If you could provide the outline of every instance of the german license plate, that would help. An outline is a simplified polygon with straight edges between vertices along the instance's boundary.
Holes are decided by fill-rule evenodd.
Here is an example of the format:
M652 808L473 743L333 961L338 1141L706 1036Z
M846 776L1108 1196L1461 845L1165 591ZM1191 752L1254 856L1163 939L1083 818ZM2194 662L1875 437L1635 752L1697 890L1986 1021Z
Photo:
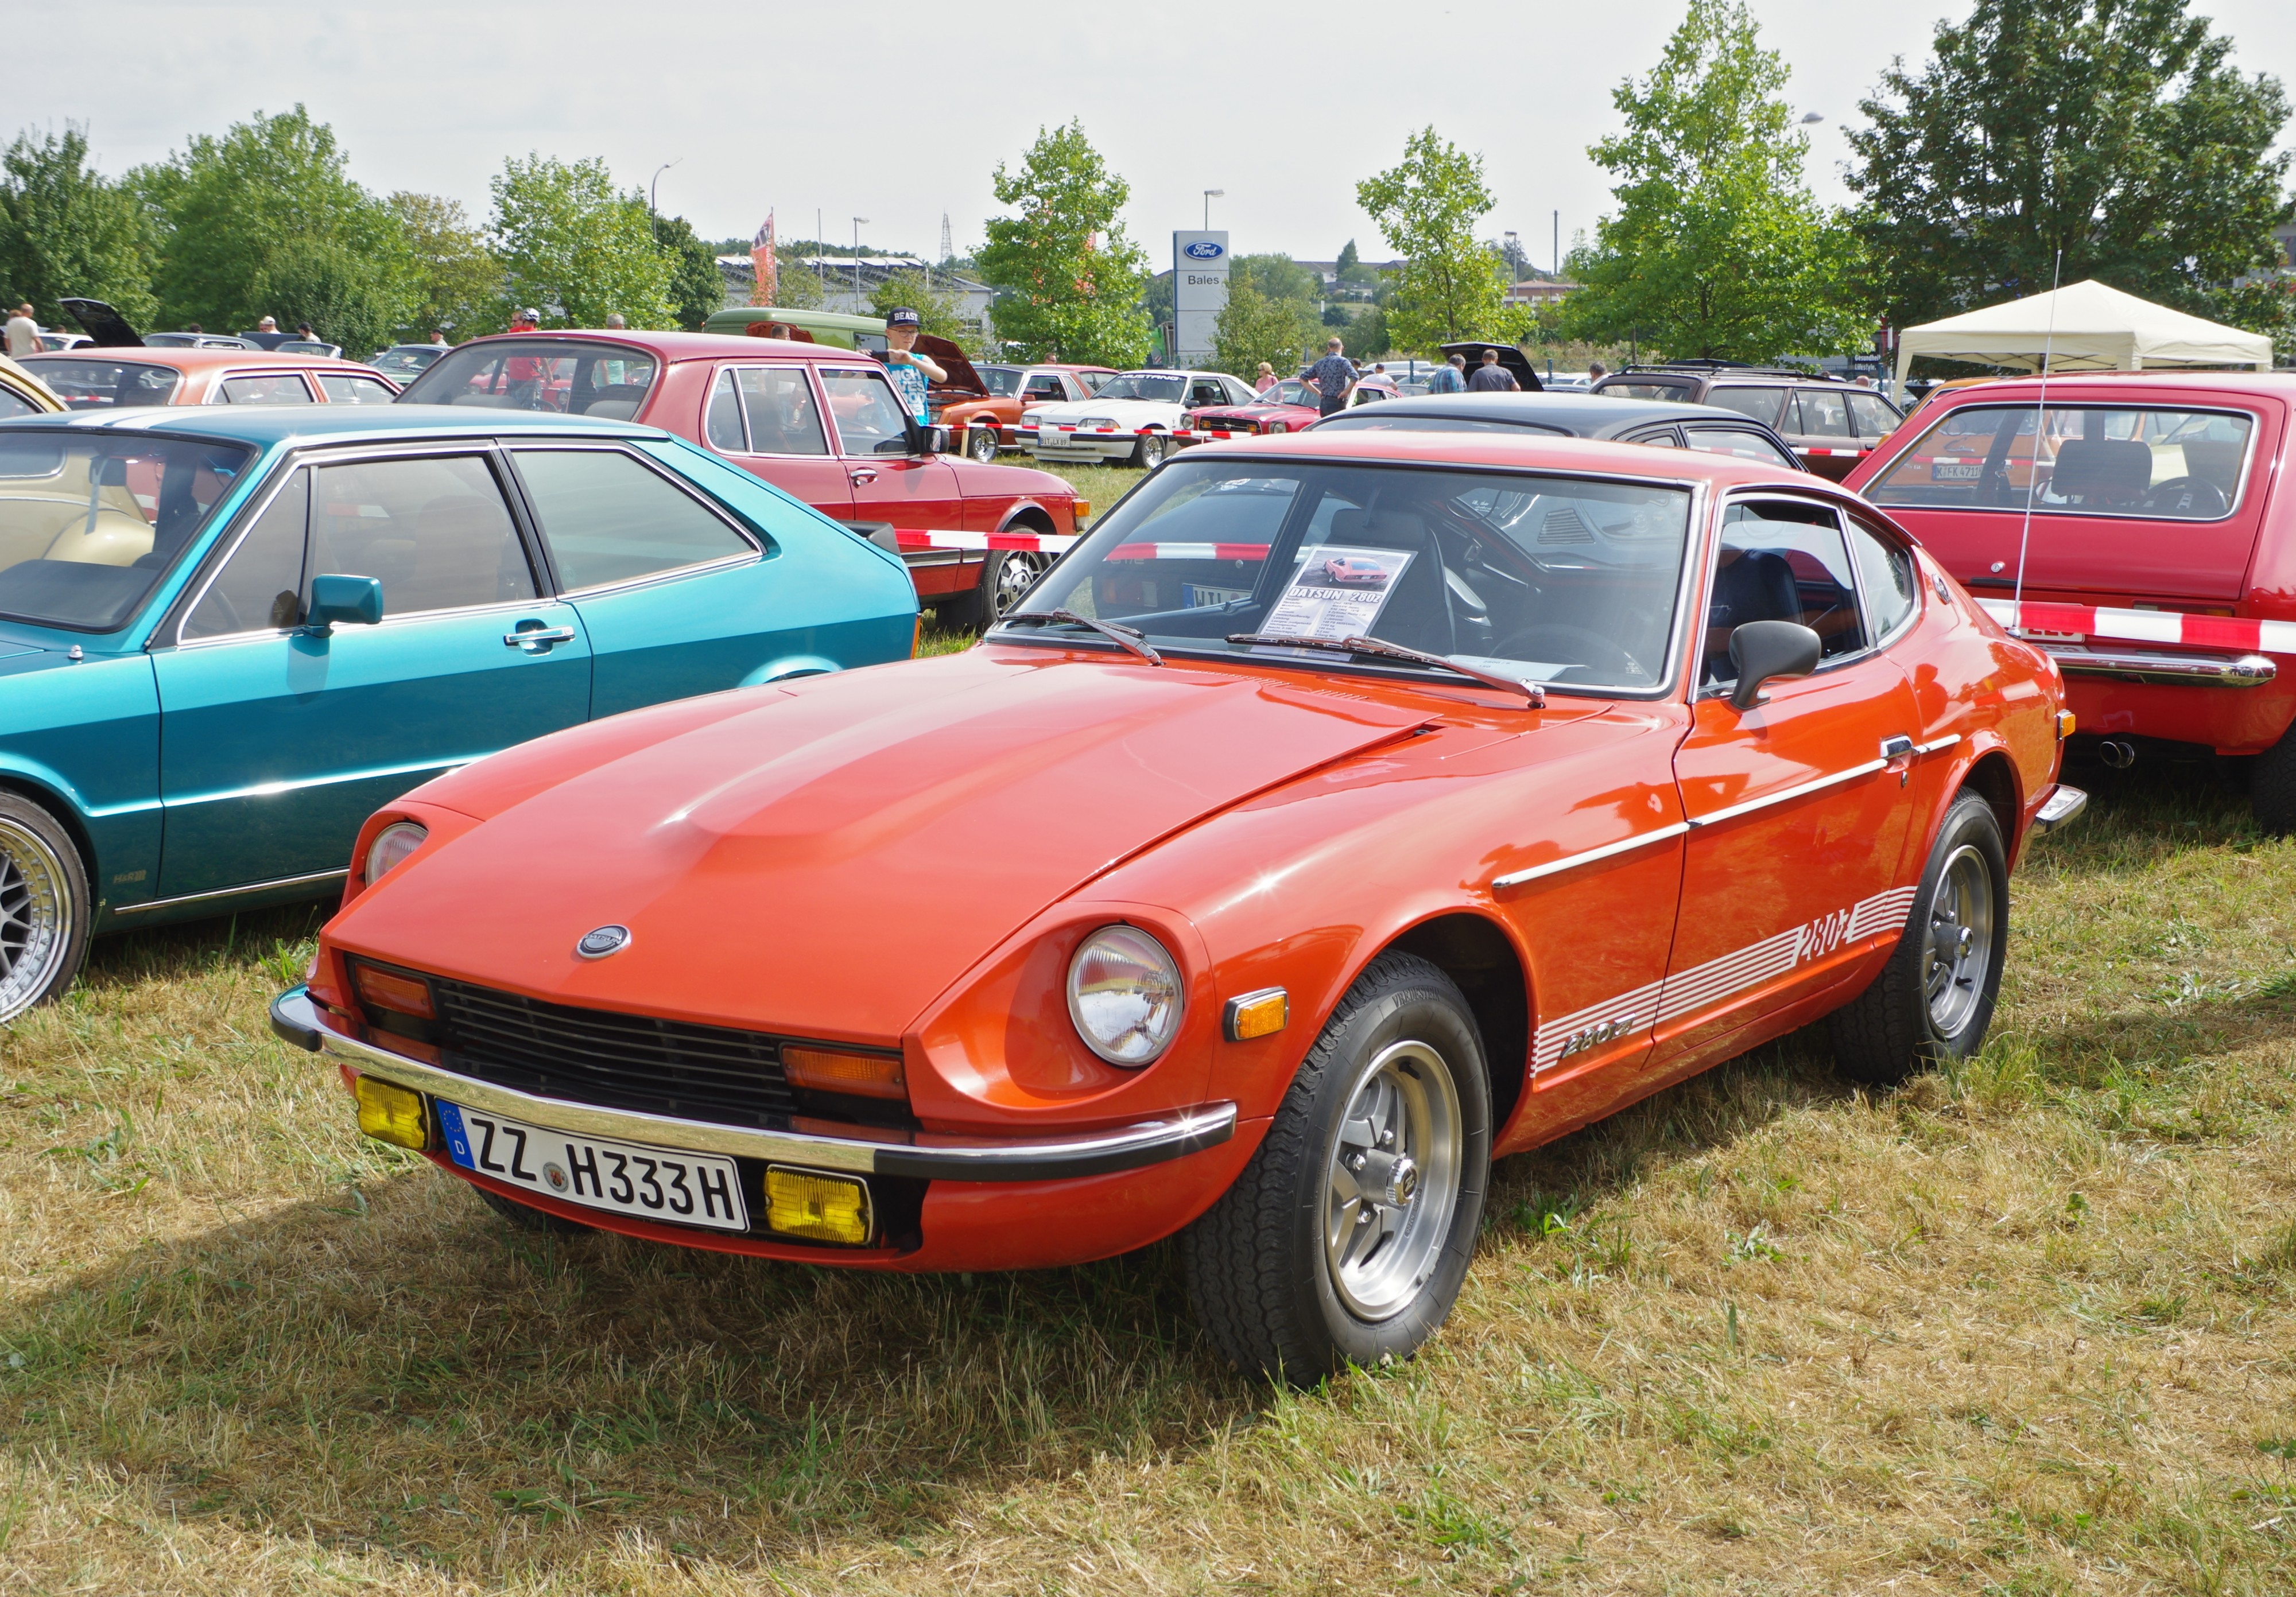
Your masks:
M1981 479L1982 463L1973 462L1965 463L1937 463L1932 466L1933 480L1943 482L1965 481L1973 482Z
M451 1159L461 1167L584 1207L665 1222L731 1231L749 1230L738 1167L727 1159L571 1134L439 1101L435 1102Z

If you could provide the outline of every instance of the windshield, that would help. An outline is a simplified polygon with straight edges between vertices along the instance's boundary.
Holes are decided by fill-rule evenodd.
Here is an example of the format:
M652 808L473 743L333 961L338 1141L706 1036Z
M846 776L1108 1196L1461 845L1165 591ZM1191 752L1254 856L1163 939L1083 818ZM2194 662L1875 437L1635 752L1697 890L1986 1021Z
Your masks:
M977 365L975 369L989 396L997 397L1011 397L1019 392L1022 373L1015 367Z
M646 397L658 373L654 357L642 350L586 340L504 339L463 346L439 358L400 395L400 402L554 412L620 420L632 420Z
M1095 397L1113 400L1142 400L1176 404L1183 398L1186 384L1185 377L1177 374L1127 373L1110 379L1095 393Z
M91 357L44 358L33 356L19 363L42 379L71 410L81 410L168 405L181 380L177 371L160 365Z
M247 464L253 452L240 446L12 429L0 434L0 615L32 623L93 632L111 631L126 622L196 535Z
M426 369L440 356L438 350L418 348L394 348L381 353L370 364L387 374L405 378L410 378Z
M1966 405L1941 414L1865 491L1880 504L2205 520L2230 516L2240 499L2254 422L2247 414L2160 409L2145 405L2051 405L2043 417L2030 405Z
M1664 684L1688 529L1689 489L1527 472L1450 471L1290 461L1184 460L1165 466L1128 497L1015 608L1014 617L1063 610L1139 628L1157 649L1298 659L1278 649L1226 643L1232 634L1376 638L1521 679L1578 689L1646 692ZM999 635L1020 639L1058 629L1025 625Z

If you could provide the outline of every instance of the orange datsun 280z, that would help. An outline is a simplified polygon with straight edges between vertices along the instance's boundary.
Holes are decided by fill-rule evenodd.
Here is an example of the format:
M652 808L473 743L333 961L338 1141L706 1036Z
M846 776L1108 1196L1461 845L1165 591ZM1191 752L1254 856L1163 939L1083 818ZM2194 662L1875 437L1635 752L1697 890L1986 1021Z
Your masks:
M2062 684L2045 653L2006 635L1882 513L1824 481L1721 457L1575 439L1357 431L1209 446L1151 473L971 651L698 698L623 715L504 751L416 790L369 820L308 982L274 1005L280 1034L341 1063L367 1133L425 1153L513 1220L791 1260L899 1270L1010 1270L1100 1259L1177 1233L1199 1313L1215 1343L1242 1367L1293 1380L1413 1350L1445 1319L1469 1266L1492 1159L1544 1143L1729 1056L1828 1015L1841 1069L1871 1083L1976 1049L1989 1022L2006 946L2008 872L2027 838L2076 814L2082 796L2059 785ZM1033 817L1028 849L986 848L1017 813ZM1377 586L1329 582L1335 561L1387 572Z

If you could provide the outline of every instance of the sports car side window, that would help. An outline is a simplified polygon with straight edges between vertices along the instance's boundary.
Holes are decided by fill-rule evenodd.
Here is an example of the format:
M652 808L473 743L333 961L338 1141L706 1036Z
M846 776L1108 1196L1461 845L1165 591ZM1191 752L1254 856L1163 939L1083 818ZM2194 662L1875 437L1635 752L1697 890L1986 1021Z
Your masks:
M1726 686L1736 679L1727 648L1735 627L1755 620L1783 620L1810 627L1821 637L1821 664L1860 653L1866 644L1858 613L1855 582L1839 516L1828 507L1792 500L1760 500L1733 503L1725 512L1720 546L1707 609L1702 683L1710 689Z
M1688 426L1685 430L1690 450L1725 455L1796 471L1801 470L1800 463L1791 458L1762 435L1746 429L1715 425Z
M908 415L894 395L889 382L880 372L824 371L822 375L845 456L864 456L879 453L903 453L907 447Z
M750 452L767 455L821 455L830 453L813 391L802 367L748 367L736 373L748 426Z
M300 600L309 496L309 472L299 470L276 495L244 536L183 624L180 641L277 630L298 626L302 617Z
M308 575L338 573L375 577L383 585L385 614L394 616L534 598L537 591L520 538L493 472L483 456L397 457L323 467L316 474Z
M1847 534L1859 580L1869 635L1878 642L1888 640L1914 612L1919 601L1914 560L1907 550L1852 518Z
M518 449L512 455L565 590L574 591L604 586L751 553L752 545L722 518L627 454L613 449Z

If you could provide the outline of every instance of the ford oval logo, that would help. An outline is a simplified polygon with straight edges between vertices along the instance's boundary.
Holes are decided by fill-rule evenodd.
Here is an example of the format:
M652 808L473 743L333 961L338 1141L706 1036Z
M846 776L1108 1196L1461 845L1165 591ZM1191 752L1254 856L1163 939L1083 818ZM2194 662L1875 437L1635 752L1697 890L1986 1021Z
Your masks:
M1215 241L1204 240L1189 244L1184 248L1183 253L1191 259L1208 260L1218 258L1225 253L1224 246Z
M628 946L633 939L630 930L624 925L609 924L595 929L584 935L576 946L575 951L579 957L588 960L603 959Z

